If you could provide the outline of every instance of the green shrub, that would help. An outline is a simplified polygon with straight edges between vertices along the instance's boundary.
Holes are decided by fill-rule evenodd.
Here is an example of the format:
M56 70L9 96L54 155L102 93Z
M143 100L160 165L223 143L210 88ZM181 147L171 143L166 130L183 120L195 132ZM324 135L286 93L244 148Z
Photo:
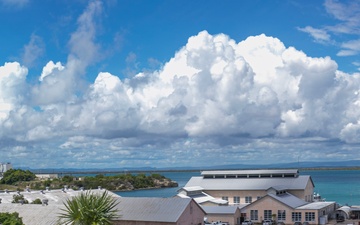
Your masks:
M21 217L18 216L20 215L16 212L12 213L7 213L9 212L3 213L4 212L0 213L0 224L5 225L24 225L24 224Z

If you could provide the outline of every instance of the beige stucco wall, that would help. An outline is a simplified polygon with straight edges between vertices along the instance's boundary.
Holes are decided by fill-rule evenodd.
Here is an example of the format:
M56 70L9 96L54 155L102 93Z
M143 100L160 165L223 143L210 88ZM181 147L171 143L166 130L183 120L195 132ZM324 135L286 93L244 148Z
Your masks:
M213 202L208 201L206 202L201 203L202 206L218 206L218 204Z
M253 222L257 223L255 222L261 223L264 218L264 210L272 210L272 214L277 214L279 209L280 210L285 210L286 212L286 220L281 222L283 222L287 224L294 224L291 220L291 212L294 211L290 207L285 205L280 202L275 200L268 196L259 200L248 206L245 209L241 210L246 213L246 219L250 219L250 211L253 210L258 210L258 220L253 220ZM277 217L276 220L277 222Z
M196 225L203 224L205 213L195 201L191 201L187 208L184 211L177 222L176 225Z
M246 203L245 201L245 197L247 196L251 196L252 198L252 202L256 201L258 197L262 197L267 195L267 190L205 190L206 193L216 198L221 198L227 195L229 204L230 205L234 204L234 196L239 196L240 198L240 204ZM309 179L305 189L303 190L288 190L289 193L292 194L297 197L306 201L311 202L312 200L312 196L314 191L314 187L310 179Z
M306 188L303 190L288 190L288 194L289 193L295 196L308 202L312 202L313 199L314 187L310 179L309 178L307 185L306 183Z
M228 214L208 214L206 215L208 223L209 222L213 222L218 221L227 222L231 225L238 225L238 223L237 222L241 215L240 210L236 210L236 213L232 215Z
M225 196L229 197L228 198L228 201L230 205L234 204L234 196L239 196L240 198L240 204L246 203L245 202L245 197L247 196L251 196L252 198L252 202L253 202L258 199L256 198L259 196L261 197L266 195L267 194L266 191L260 190L261 191L247 190L232 190L228 191L224 190L209 190L211 191L206 190L206 193L216 198L220 198L220 199Z
M305 222L305 212L314 212L315 214L315 221L306 221L310 224L319 224L319 218L324 215L328 215L329 216L335 209L335 203L329 206L325 207L321 209L307 209L297 210L290 207L268 196L267 196L242 209L243 210L241 211L246 213L246 218L250 220L250 210L258 210L258 220L252 222L262 222L262 221L264 217L264 210L272 210L272 214L276 214L275 222L279 222L277 219L278 210L285 210L286 212L286 220L281 222L283 222L286 224L294 224L294 221L292 221L292 212L300 212L301 214L301 223Z

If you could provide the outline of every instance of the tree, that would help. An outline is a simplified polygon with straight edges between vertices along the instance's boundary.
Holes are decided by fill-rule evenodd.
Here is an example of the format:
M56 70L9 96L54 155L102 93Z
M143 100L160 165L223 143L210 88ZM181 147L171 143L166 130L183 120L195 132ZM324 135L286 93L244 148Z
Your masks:
M27 204L29 203L28 200L25 199L23 195L19 194L20 195L15 194L17 195L13 195L13 199L12 203L16 203Z
M24 224L21 217L18 216L20 215L16 212L12 213L5 212L7 213L2 212L4 213L0 213L0 224L5 225L24 225Z
M59 214L59 221L61 224L74 225L110 225L112 220L119 217L117 213L119 211L115 208L119 202L116 199L109 195L107 191L102 194L95 194L90 191L86 191L68 200L64 203L66 209L62 209L63 212Z
M1 183L4 184L10 184L10 185L14 184L19 181L30 181L35 179L36 177L36 175L30 171L28 170L14 169L10 169L3 174L3 178L1 179Z

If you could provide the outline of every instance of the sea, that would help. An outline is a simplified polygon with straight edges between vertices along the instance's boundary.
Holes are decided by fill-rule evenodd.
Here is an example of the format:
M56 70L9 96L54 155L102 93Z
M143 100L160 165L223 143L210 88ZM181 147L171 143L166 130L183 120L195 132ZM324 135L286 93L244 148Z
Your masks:
M322 169L320 170L300 170L300 175L310 175L315 185L314 191L327 201L334 201L341 205L347 205L352 206L356 205L360 206L360 170L334 170L330 169L328 170ZM129 191L114 192L123 197L171 197L176 195L178 190L185 185L192 176L200 176L201 171L178 171L174 172L156 172L179 183L179 187L156 189L152 189Z

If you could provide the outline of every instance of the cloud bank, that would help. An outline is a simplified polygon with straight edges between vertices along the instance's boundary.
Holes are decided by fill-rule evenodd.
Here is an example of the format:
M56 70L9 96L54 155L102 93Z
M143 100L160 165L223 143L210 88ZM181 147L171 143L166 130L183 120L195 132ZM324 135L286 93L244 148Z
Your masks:
M337 70L337 63L328 57L313 58L292 47L286 47L279 39L262 34L237 42L225 34L212 35L205 30L189 38L185 46L181 47L162 67L152 72L139 73L131 78L121 79L121 74L112 74L105 71L99 73L93 83L85 85L86 68L96 61L100 47L96 42L96 26L93 18L102 11L102 4L93 1L78 19L78 28L71 36L69 43L70 51L66 62L49 61L44 67L36 84L27 83L28 68L17 62L7 62L0 66L0 144L3 158L21 166L40 167L110 167L151 165L156 166L203 165L220 160L215 164L248 163L264 163L294 161L300 156L305 160L327 160L360 158L358 147L360 140L360 113L358 109L360 104L360 74L347 74Z

